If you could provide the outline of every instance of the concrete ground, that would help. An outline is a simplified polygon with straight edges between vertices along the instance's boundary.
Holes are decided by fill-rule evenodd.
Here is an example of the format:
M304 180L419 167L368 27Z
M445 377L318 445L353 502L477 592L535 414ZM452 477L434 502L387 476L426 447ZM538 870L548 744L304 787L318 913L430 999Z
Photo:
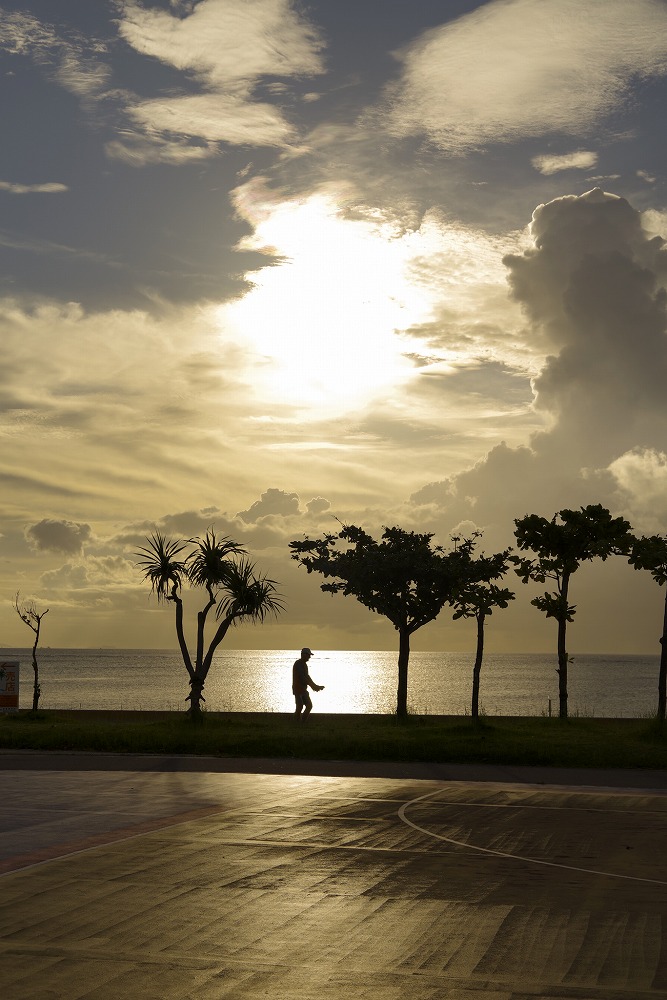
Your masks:
M319 762L271 761L260 774L261 762L8 752L0 754L0 992L2 1000L169 1000L231 998L413 1000L635 1000L667 996L667 775L662 772L577 772L414 765L357 765L332 761L325 776Z

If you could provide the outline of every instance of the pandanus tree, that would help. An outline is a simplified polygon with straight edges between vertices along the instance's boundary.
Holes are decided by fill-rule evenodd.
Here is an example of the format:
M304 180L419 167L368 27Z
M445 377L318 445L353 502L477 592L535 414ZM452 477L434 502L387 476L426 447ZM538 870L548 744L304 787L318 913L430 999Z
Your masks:
M654 535L633 540L632 547L629 554L629 562L636 570L643 569L649 571L658 585L663 587L667 582L667 536ZM660 727L664 726L667 706L667 586L666 588L662 635L660 639L661 649L658 686L658 704L657 717Z
M557 646L559 689L559 717L565 720L568 716L568 656L566 646L567 624L573 621L577 606L570 604L569 588L572 575L578 570L582 562L598 558L605 560L613 554L626 554L631 543L629 522L620 517L613 518L607 509L598 504L583 507L578 510L562 509L550 519L533 514L515 520L515 535L520 550L532 550L535 554L534 558L511 556L517 573L524 582L532 581L542 583L549 579L555 583L555 590L533 599L530 603L550 617L556 618L558 626Z
M448 553L439 545L431 546L432 535L406 531L398 527L384 527L380 542L358 526L344 526L338 534L327 534L317 539L296 540L289 543L293 558L309 572L316 572L332 581L320 585L323 591L335 594L352 595L367 608L387 618L399 634L397 705L396 714L400 717L407 716L408 671L411 635L426 624L434 620L446 604L452 603L468 576L474 542L470 539L458 544Z
M483 662L486 619L493 613L494 608L506 608L515 595L510 589L501 587L495 582L505 575L509 567L510 550L508 549L490 556L481 555L473 560L474 572L471 579L462 589L453 603L453 619L468 618L475 618L477 627L476 646L476 653L473 671L471 714L473 721L479 718L479 697L481 670Z
M34 601L21 599L20 592L17 592L14 602L14 607L21 620L34 632L34 639L32 649L33 689L32 711L37 713L41 690L41 686L39 678L39 669L37 657L37 650L40 639L40 635L42 620L48 612L49 608L39 611Z
M261 623L269 616L277 616L284 607L273 580L257 574L243 547L227 537L218 537L210 528L203 537L186 540L168 538L156 531L147 540L147 544L138 551L139 565L158 600L173 603L177 638L190 685L188 713L195 720L201 720L204 687L217 649L231 626L247 621ZM185 634L182 589L186 586L205 591L206 601L197 614L196 639L193 658ZM207 637L207 622L214 608L212 634Z

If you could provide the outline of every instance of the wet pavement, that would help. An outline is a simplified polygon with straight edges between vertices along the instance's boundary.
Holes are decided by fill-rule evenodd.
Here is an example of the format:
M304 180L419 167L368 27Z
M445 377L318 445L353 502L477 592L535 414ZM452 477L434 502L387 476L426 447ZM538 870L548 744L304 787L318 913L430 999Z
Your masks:
M428 771L393 777L392 765L346 765L345 775L285 773L308 769L308 762L273 763L270 773L250 773L259 762L192 762L191 758L119 758L112 755L1 754L0 771L0 996L9 1000L94 1000L254 998L389 1000L526 1000L530 997L611 1000L667 997L667 776L662 772L578 772L584 783L565 784L562 772L480 770L475 777L454 767L434 778Z

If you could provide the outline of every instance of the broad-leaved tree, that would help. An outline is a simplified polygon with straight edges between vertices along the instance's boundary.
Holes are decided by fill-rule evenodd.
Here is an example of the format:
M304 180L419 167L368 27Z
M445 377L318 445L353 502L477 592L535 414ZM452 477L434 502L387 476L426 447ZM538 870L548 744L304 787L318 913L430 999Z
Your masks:
M648 570L658 585L663 587L667 582L667 536L656 535L634 539L629 556L629 562L637 570L641 569ZM661 649L658 686L658 704L657 717L660 725L664 726L667 703L667 586L666 588L662 635L660 639Z
M320 538L293 541L289 543L293 558L309 572L316 572L331 581L321 585L322 591L353 596L367 608L387 618L399 634L397 705L396 712L399 717L407 716L408 672L411 634L436 618L444 606L453 602L468 579L474 542L470 539L459 543L448 553L440 545L432 545L433 535L407 531L397 527L384 527L380 542L359 527L349 524L337 534L327 534Z
M519 549L535 552L535 558L510 557L518 574L525 584L530 580L541 583L550 580L556 584L555 591L545 593L530 602L547 616L556 619L558 626L557 646L559 689L559 716L565 720L568 716L568 656L566 648L567 624L573 621L577 606L569 604L569 591L571 577L583 562L598 558L605 560L613 554L626 554L631 543L630 524L621 517L613 518L609 511L600 504L583 507L578 510L563 509L549 519L533 513L515 521L515 534Z
M479 716L479 699L480 681L484 650L485 626L486 619L493 613L494 608L506 608L515 595L510 589L501 587L495 582L505 575L509 567L510 550L508 549L490 556L482 554L473 560L473 572L470 582L465 585L453 603L453 619L468 618L475 618L477 625L476 655L473 670L471 713L473 720L477 720Z

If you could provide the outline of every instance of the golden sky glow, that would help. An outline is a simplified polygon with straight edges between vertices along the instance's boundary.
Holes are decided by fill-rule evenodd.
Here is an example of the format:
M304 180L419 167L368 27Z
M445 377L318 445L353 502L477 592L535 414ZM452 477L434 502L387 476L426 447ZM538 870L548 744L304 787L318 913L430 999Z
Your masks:
M367 404L376 392L392 388L397 392L405 381L414 376L414 366L404 355L420 346L401 337L401 332L431 320L434 295L411 275L411 262L428 251L419 233L402 234L382 219L346 218L333 192L314 194L300 201L253 204L257 212L253 237L244 240L241 247L275 255L277 261L245 275L253 287L239 299L219 309L222 336L230 334L252 350L253 384L261 401L263 393L269 401L285 401L303 412L303 419L335 415Z
M136 567L136 550L151 529L189 538L212 526L244 543L261 569L280 582L288 608L280 622L229 636L239 647L392 648L394 632L348 600L329 598L289 560L288 540L331 530L341 520L377 532L387 523L433 533L446 546L452 532L481 530L488 552L512 543L513 518L600 501L643 533L667 531L667 394L665 103L667 99L667 7L652 0L622 0L505 0L392 3L267 0L119 0L61 6L48 0L0 0L0 59L6 93L0 197L0 640L11 646L27 639L10 603L17 590L49 607L47 645L172 646L172 617L151 603ZM582 573L573 645L582 650L653 651L661 593L647 576L613 563ZM530 593L512 580L518 600L492 624L490 649L550 649L553 631L530 605ZM418 638L424 649L470 648L471 628L444 615Z

